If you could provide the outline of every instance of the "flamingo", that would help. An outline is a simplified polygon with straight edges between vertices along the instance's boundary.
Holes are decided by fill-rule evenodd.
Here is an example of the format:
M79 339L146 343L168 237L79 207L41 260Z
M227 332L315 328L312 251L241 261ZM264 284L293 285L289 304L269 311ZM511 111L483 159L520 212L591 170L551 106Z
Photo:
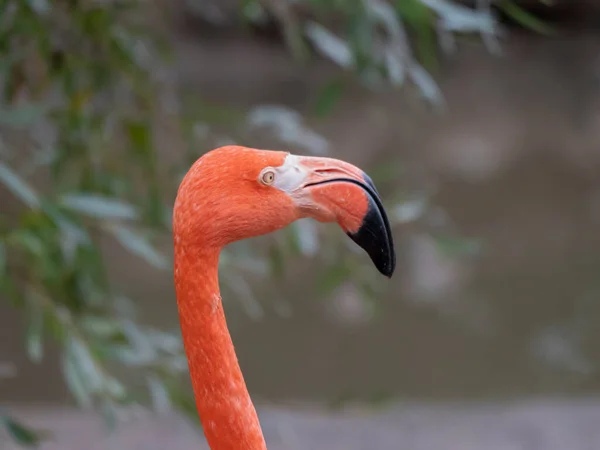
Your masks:
M223 247L235 241L266 234L282 228L301 218L309 217L321 222L337 222L350 238L366 251L380 273L391 278L395 268L395 254L389 222L373 182L363 171L351 164L333 158L301 156L282 151L256 149L239 146L224 146L205 153L191 167L179 186L173 212L174 262L174 280L181 330L198 413L208 445L213 450L267 450L257 414L246 386L226 323L218 281L219 254Z

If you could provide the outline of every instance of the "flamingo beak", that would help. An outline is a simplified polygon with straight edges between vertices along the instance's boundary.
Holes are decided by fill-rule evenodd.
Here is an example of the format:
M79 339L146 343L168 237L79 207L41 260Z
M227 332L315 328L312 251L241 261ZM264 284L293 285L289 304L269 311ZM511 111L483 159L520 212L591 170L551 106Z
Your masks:
M360 169L346 162L330 158L302 157L301 164L307 171L302 190L309 193L311 200L306 209L308 215L320 221L336 221L353 241L365 250L380 273L390 278L395 270L396 260L392 234L388 218L380 197L374 184L370 177Z

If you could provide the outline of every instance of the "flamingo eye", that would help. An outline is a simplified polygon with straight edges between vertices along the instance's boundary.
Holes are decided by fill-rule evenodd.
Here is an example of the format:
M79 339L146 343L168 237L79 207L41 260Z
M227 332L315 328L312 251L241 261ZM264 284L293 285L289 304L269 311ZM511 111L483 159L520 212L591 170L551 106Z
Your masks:
M272 185L275 180L275 172L272 170L267 170L262 173L261 178L262 183L266 185Z

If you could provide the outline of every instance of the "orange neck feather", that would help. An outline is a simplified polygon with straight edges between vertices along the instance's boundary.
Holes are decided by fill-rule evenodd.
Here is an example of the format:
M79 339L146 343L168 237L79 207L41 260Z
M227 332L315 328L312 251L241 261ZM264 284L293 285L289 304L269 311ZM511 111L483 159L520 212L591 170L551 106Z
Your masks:
M267 450L256 412L249 395L235 352L227 326L219 291L218 276L219 250L185 245L175 235L175 286L182 334L198 411L209 446L213 450Z

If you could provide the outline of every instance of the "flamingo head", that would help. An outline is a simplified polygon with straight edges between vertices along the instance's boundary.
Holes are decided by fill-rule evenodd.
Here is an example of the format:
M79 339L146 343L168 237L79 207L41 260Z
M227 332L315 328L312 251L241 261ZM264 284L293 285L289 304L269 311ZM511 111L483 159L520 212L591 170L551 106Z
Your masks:
M286 226L298 219L309 217L321 222L337 222L347 235L368 253L376 268L387 277L391 277L395 268L395 253L390 226L377 190L368 175L353 165L337 159L294 155L286 152L254 149L237 146L225 146L206 153L192 166L180 185L174 209L174 236L186 245L200 245L220 248L234 241L266 234Z

